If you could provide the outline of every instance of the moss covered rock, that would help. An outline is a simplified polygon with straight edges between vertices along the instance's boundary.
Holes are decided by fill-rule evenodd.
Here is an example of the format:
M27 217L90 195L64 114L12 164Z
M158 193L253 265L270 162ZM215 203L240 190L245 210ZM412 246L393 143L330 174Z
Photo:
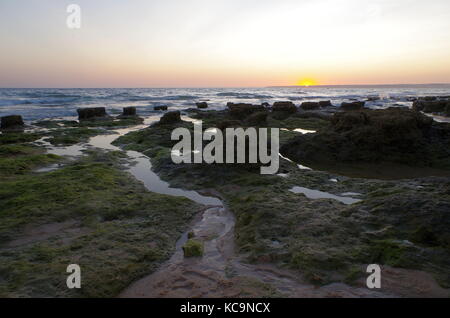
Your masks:
M337 162L347 163L354 162L390 162L418 166L426 166L450 168L450 125L433 123L432 119L420 113L405 109L390 108L385 110L370 110L336 113L331 120L331 129L324 130L316 134L298 136L289 143L281 147L281 153L292 160L299 162L321 164L319 163L333 164Z
M159 122L159 124L164 124L162 125L168 124L172 124L176 123L181 122L181 115L180 111L172 111L167 113L162 116Z
M184 256L187 257L200 257L203 255L203 251L204 247L203 248L203 243L197 240L193 239L189 239L183 247Z

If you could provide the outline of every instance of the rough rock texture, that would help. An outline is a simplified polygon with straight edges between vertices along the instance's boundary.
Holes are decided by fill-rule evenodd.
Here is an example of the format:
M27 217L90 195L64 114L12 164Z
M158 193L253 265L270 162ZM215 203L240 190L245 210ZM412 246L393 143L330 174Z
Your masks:
M181 115L180 111L172 111L167 113L162 116L159 122L161 124L171 124L179 122L181 122Z
M103 118L107 117L106 111L105 107L98 107L94 108L81 108L77 109L79 120L91 120L99 118Z
M168 106L164 105L160 105L162 106L155 106L154 109L156 111L164 111L168 110Z
M261 105L256 105L241 103L237 104L231 103L227 103L227 106L229 110L230 115L237 118L241 119L245 118L251 114L265 110L265 107Z
M297 108L294 103L290 102L276 102L273 104L272 111L277 112L297 113Z
M358 162L377 162L382 161L400 163L416 166L423 166L450 167L450 125L433 123L432 119L420 113L404 109L391 108L384 110L370 110L336 113L333 117L331 123L331 130L320 132L316 134L299 136L281 148L281 153L289 158L294 160L313 163Z
M432 113L441 114L449 116L450 112L449 113L450 107L450 99L443 97L438 98L436 97L424 97L417 100L413 102L412 109L416 111L422 111L426 113Z
M170 158L170 134L172 127L152 127L123 137L116 143L124 145L134 143L134 149L148 150L156 171L173 186L189 185L191 189L215 188L224 195L225 199L236 218L235 239L237 251L251 262L267 262L297 270L300 276L318 284L349 281L362 277L365 285L367 263L422 270L432 273L448 287L450 283L448 272L450 257L449 250L448 221L450 187L449 178L384 181L343 177L320 171L299 169L296 164L281 159L280 172L287 174L283 178L260 175L257 169L252 172L237 165L174 165ZM370 113L378 112L392 121L392 117L399 117L398 131L385 126L380 115L375 116L367 115L368 122L352 129L342 125L337 133L331 123L316 134L305 136L305 142L309 143L312 137L328 132L327 138L318 138L318 151L322 150L320 142L325 141L324 158L337 152L340 157L351 157L353 149L368 147L370 134L381 129L388 137L404 130L420 131L425 141L425 152L429 151L426 145L444 139L448 130L445 125L432 124L428 129L429 119L418 113L402 110L364 111ZM303 195L290 192L290 187L299 185L338 195L349 192L358 192L362 202L348 206L335 200L311 199ZM200 112L210 122L210 116L219 116L216 120L225 121L223 113ZM331 140L341 138L343 142L332 149ZM342 117L338 122L342 124L346 115L353 116L356 111L337 115ZM290 117L280 127L297 117L299 113ZM417 281L415 274L407 277L411 280ZM288 141L288 148L298 147ZM166 154L162 156L161 147L165 148ZM309 150L300 143L301 150ZM426 289L422 295L431 295ZM336 178L336 182L330 182L330 178ZM218 125L205 125L211 128ZM370 148L369 153L377 151ZM429 231L435 227L437 231Z
M19 115L10 115L12 116L7 116L1 117L1 122L0 129L19 128L24 126L24 123L22 117Z
M183 247L184 256L187 257L201 257L203 254L203 243L199 241L193 239L189 239Z
M208 106L207 102L200 102L196 103L197 108L201 109L205 109L209 107Z
M137 112L136 111L136 107L124 107L123 109L122 116L136 116Z
M236 120L225 120L220 122L216 125L218 129L222 130L222 131L227 128L242 127L242 123L240 121Z
M330 100L326 101L319 101L320 108L321 107L328 107L332 106L332 104Z
M320 104L317 102L303 102L300 107L304 110L313 110L318 109L320 108Z
M356 102L343 102L340 107L341 110L347 111L360 110L364 108L365 102L363 101L358 101Z
M246 124L250 126L258 126L267 124L267 120L268 114L267 112L258 112L250 115L245 121Z

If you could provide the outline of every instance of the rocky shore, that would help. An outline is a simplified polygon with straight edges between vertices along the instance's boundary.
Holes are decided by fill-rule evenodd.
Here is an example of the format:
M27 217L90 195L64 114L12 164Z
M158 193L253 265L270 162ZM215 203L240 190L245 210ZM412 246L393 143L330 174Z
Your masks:
M170 140L170 131L175 127L186 127L192 129L192 124L187 122L156 125L120 138L115 143L129 149L143 151L151 158L154 169L172 185L198 189L213 188L222 193L237 219L235 237L239 252L251 262L276 264L281 267L298 270L299 276L323 286L337 281L363 285L362 265L372 263L431 273L443 287L449 288L449 255L448 226L450 206L448 187L450 180L447 176L449 171L448 134L449 124L437 124L430 118L413 111L402 109L391 109L379 111L361 110L331 114L303 111L281 111L254 106L230 104L229 111L213 112L189 111L192 118L201 119L205 127L277 127L283 129L281 134L282 152L293 160L282 161L281 172L283 176L262 176L247 167L215 165L174 165L170 159L170 150L173 144ZM340 175L331 169L326 172L301 169L295 162L304 164L304 153L317 156L312 161L321 159L325 161L348 160L355 163L378 163L378 169L391 169L390 163L400 163L409 167L436 166L436 170L424 170L425 177L417 179L414 174L388 181L365 178L353 178ZM288 191L297 185L334 194L356 193L361 202L350 206L328 199L314 200ZM293 131L293 129L316 129L316 133L304 134ZM335 139L342 140L342 144L334 145ZM358 167L364 175L366 167Z
M77 147L100 135L107 136L124 127L137 127L144 122L133 109L127 109L116 119L102 110L81 112L79 121L44 121L32 124L33 130L0 134L0 272L2 276L0 295L11 297L27 296L94 297L116 296L138 279L154 273L161 284L169 288L159 271L175 250L175 243L204 207L187 199L150 192L124 169L124 165L133 165L126 151L133 150L150 158L152 169L173 188L218 193L236 220L231 236L235 246L231 261L224 263L224 274L214 274L214 280L198 278L188 290L190 294L207 289L217 296L348 297L449 297L450 279L450 216L450 124L438 123L424 114L425 108L373 110L365 109L362 102L335 108L327 101L298 105L288 102L265 105L229 104L225 111L211 111L204 103L183 113L169 111L156 123L138 129L114 140L113 144L124 151L84 147L82 156L68 157L47 153L44 141L55 147ZM281 157L279 175L261 175L252 165L198 164L174 164L171 159L171 131L181 126L192 131L195 120L202 120L204 128L253 127L280 128ZM65 288L65 264L79 262L84 268L86 286L78 291ZM365 287L366 265L375 263L381 265L384 273L383 289L369 293ZM274 283L274 274L264 281L253 270L268 273L284 273L290 282L288 291ZM207 247L212 238L206 235L194 238ZM351 204L338 198L352 198ZM58 168L39 171L56 164ZM238 280L236 272L247 277Z

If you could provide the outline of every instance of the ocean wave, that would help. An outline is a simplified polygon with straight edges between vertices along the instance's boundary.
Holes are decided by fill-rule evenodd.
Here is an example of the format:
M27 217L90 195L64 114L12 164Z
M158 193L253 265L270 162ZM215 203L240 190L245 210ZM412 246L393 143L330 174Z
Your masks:
M21 105L32 104L32 102L27 100L9 99L3 99L5 100L0 100L0 106L4 106Z
M21 95L27 98L31 98L33 99L36 98L80 98L83 96L76 94L67 94L59 92L26 92Z
M225 97L233 97L239 99L270 99L274 97L269 95L264 95L248 93L244 93L228 92L225 92L221 93L217 93L216 96Z

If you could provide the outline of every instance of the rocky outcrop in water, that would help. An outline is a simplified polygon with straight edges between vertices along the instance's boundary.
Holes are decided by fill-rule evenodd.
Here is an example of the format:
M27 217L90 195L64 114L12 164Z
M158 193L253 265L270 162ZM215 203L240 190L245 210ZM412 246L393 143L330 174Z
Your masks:
M300 106L301 109L306 111L313 110L319 110L320 108L324 108L331 107L332 105L331 101L329 100L325 101L313 102L303 102Z
M418 166L430 166L450 168L450 125L434 123L432 119L420 113L405 109L390 108L385 110L368 110L336 113L331 120L331 129L314 134L298 136L281 148L281 153L290 159L306 163L321 163L332 164L338 162L392 162Z
M316 110L320 108L320 104L317 102L303 102L300 106L301 109L306 110Z
M425 113L440 114L438 115L450 116L450 98L446 97L439 97L429 96L420 98L413 102L413 106L412 109L416 111L422 111Z
M282 102L275 102L272 107L272 111L275 112L297 113L297 108L294 103L286 101Z
M104 119L108 117L106 113L106 111L105 107L97 107L93 108L81 108L77 109L79 120L89 120Z
M137 107L124 107L123 109L122 116L136 116L137 113L136 108Z
M136 107L124 107L121 115L117 116L117 119L130 120L134 121L134 122L138 123L138 121L143 121L143 119L138 116Z
M331 101L329 100L327 101L319 101L320 108L321 107L331 107L332 105Z
M363 101L358 101L354 102L343 102L340 107L341 110L347 111L362 110L364 107L365 106L365 102Z
M172 112L168 112L162 116L159 122L161 124L172 124L176 123L181 122L181 115L180 111L170 111Z
M162 106L155 106L154 109L156 111L166 111L168 110L168 106L164 105L160 105Z
M236 104L232 103L227 103L227 107L231 116L241 119L243 119L252 114L256 112L258 112L265 111L265 107L261 105L256 105L241 103Z
M196 103L197 108L200 109L204 109L208 108L208 106L207 102L200 102Z
M1 122L0 129L12 129L23 128L24 124L22 117L19 115L9 115L11 116L7 116L1 117Z

